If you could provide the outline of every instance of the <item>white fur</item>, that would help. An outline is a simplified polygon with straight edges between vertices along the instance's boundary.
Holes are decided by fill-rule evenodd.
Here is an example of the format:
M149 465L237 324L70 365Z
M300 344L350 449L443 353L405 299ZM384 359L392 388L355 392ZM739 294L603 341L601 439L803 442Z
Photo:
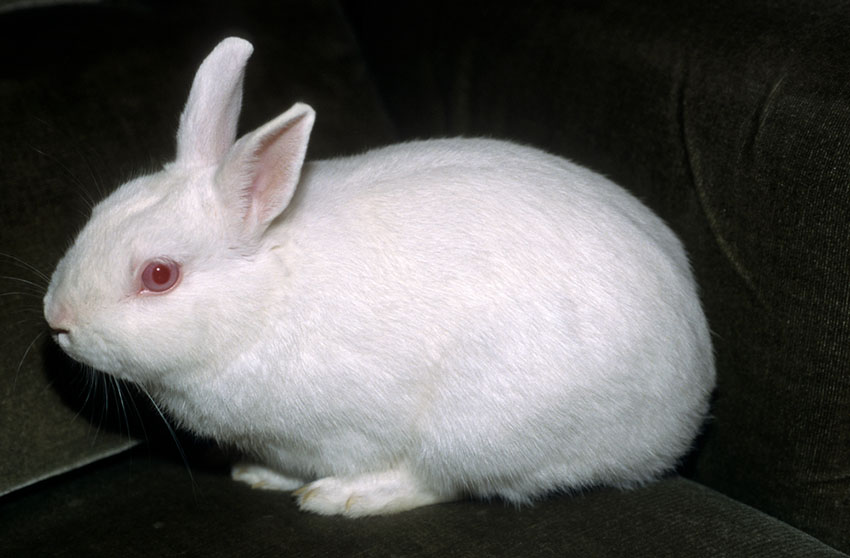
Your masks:
M715 376L709 333L683 247L668 228L640 202L607 179L556 156L506 142L477 139L432 140L395 145L354 157L302 164L314 116L311 107L300 104L234 144L244 67L252 47L237 38L220 43L199 69L178 132L178 158L159 172L127 183L101 203L55 271L45 302L45 314L59 344L74 358L145 387L176 420L199 433L238 446L254 464L234 467L234 478L265 488L289 489L310 482L298 494L300 506L319 513L357 515L392 512L468 495L524 502L552 490L606 484L625 487L647 481L672 468L689 447L707 411ZM183 265L180 284L162 295L145 292L139 278L146 260L164 256Z

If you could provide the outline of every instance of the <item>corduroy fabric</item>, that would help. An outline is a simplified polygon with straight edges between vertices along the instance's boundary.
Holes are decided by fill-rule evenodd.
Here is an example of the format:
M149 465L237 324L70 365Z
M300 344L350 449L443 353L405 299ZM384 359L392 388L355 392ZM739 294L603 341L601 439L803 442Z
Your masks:
M232 482L223 471L193 467L191 478L182 463L157 457L141 448L95 468L84 469L39 489L13 494L11 502L0 506L0 553L4 556L108 557L193 556L295 556L304 557L355 556L362 557L411 556L458 557L500 556L709 557L838 557L843 555L782 522L685 479L670 479L633 491L599 490L580 495L554 497L521 510L503 504L464 502L430 506L393 516L353 520L298 512L293 499L285 493L253 490L243 484Z

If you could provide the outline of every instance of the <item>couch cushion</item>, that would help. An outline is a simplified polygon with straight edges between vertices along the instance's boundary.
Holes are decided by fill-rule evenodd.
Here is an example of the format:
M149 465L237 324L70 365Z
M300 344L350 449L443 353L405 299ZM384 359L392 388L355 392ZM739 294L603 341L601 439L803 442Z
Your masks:
M432 2L346 2L387 105L403 135L498 135L530 142L594 167L634 191L665 218L681 236L691 254L714 337L719 377L714 414L692 474L703 482L814 533L845 549L850 549L850 257L850 30L850 13L843 4L824 1L786 3L767 1L560 2L536 0L528 2L494 2L465 9Z
M149 557L154 556L433 556L437 557L510 556L702 557L735 556L781 558L845 556L794 528L688 480L671 478L635 491L598 490L575 496L556 496L520 510L500 502L460 502L426 507L387 517L352 519L319 516L299 511L288 493L255 490L230 480L225 471L194 466L191 475L180 461L169 461L143 448L49 482L38 490L15 493L0 510L0 556L40 555Z
M279 114L298 99L312 103L318 114L309 156L328 156L391 141L391 129L373 93L347 25L333 2L315 2L269 8L258 2L220 3L212 10L193 3L122 2L0 12L0 200L0 368L3 380L0 390L0 494L128 448L143 431L135 426L137 413L152 414L144 398L135 403L121 397L112 384L100 379L92 395L88 376L55 350L40 314L40 298L52 269L87 216L91 204L126 179L172 158L177 120L198 64L219 39L234 33L254 41L256 51L248 67L242 130L249 129Z

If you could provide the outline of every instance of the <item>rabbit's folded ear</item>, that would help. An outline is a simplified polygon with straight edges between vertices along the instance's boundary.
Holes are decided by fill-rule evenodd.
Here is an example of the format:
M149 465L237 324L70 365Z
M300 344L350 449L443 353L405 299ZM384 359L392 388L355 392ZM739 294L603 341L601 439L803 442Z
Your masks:
M297 103L287 111L266 124L240 138L231 149L216 176L216 186L225 205L243 225L243 232L256 236L261 235L272 220L280 214L288 205L299 181L316 112L309 105Z
M253 49L251 43L239 38L232 37L222 40L203 62L196 73L186 105L180 119L177 135L177 163L188 166L205 166L219 163L232 145L235 139L242 98L242 86L245 67Z

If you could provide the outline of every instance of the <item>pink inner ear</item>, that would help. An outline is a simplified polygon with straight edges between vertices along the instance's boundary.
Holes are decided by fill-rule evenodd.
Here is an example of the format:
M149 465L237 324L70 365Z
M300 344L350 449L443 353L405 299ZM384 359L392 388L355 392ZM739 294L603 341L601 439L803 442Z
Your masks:
M261 141L256 151L251 185L243 194L250 207L249 212L254 214L258 222L263 223L268 222L284 209L291 197L297 184L303 155L303 138L294 129L302 122L300 118L285 127L268 136Z
M244 232L254 235L261 235L270 222L284 210L290 201L299 181L315 113L308 105L295 104L292 108L253 132L248 133L236 142L217 174L216 183L224 195L225 204L235 211L243 224Z

